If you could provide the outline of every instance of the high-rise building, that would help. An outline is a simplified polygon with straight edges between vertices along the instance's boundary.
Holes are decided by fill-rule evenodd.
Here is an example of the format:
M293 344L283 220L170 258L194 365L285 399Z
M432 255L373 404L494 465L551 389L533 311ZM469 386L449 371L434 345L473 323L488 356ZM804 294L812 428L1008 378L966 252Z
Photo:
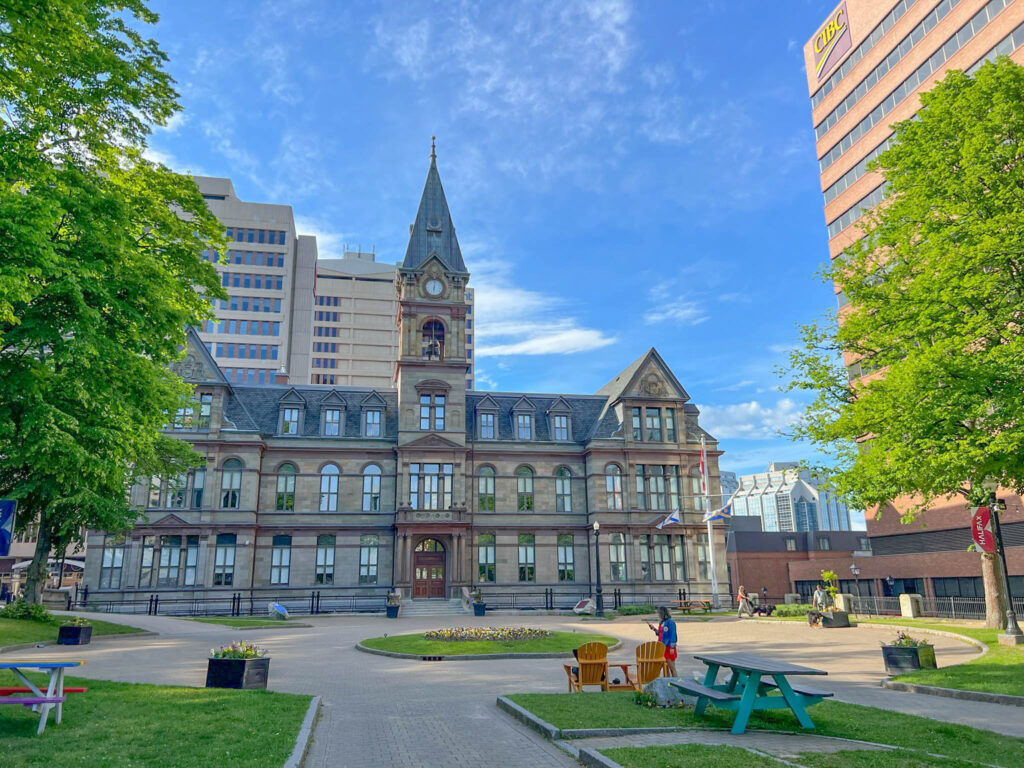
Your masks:
M795 462L772 462L766 472L739 476L739 488L733 497L735 516L759 516L762 520L762 530L770 532L821 531L847 531L851 529L850 514L846 504L818 477Z
M729 471L720 471L720 482L723 504L731 498L739 488L739 481L737 473ZM714 505L716 500L712 499Z

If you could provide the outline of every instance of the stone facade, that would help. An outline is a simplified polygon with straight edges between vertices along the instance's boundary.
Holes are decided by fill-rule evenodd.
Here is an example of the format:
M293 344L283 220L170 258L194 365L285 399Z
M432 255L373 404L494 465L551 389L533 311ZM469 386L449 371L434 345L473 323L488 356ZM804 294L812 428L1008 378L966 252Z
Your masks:
M306 385L241 386L227 382L196 332L177 371L195 386L196 407L176 416L171 430L205 457L205 466L177 480L142 481L131 493L142 519L124 539L90 533L86 577L91 601L222 596L226 602L235 594L307 600L317 590L328 608L363 607L395 587L407 597L457 598L465 588L481 588L487 599L537 605L551 589L559 605L593 593L594 525L599 522L601 578L609 604L618 589L630 600L639 592L664 601L685 589L689 595L710 594L710 545L715 548L718 582L727 583L724 529L719 522L708 546L698 470L702 437L706 440L711 498L719 498L717 442L698 425L699 412L657 351L650 349L594 395L489 393L467 390L467 285L468 279L433 156L406 256L396 273L398 345L394 390ZM675 508L680 509L681 524L655 528Z

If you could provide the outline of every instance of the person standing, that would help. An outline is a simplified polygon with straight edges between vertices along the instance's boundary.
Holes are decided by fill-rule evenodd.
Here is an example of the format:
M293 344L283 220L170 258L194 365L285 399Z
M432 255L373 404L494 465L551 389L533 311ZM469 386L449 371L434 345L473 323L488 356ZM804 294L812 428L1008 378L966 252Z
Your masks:
M753 617L753 612L749 597L745 590L745 586L740 585L737 596L738 608L737 618L742 618L743 613L746 612L748 617Z
M665 647L665 666L669 677L678 677L675 662L677 658L677 634L676 623L671 617L669 609L665 605L656 609L660 620L658 627L648 623L649 628L657 634L657 638Z
M818 583L812 597L812 603L815 610L819 612L824 612L826 609L829 601L828 594L822 585Z

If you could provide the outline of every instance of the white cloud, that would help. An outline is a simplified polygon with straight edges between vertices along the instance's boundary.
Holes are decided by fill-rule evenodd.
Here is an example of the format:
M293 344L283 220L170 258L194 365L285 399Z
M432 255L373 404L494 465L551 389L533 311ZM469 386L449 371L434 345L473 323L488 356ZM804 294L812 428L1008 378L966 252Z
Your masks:
M670 323L688 326L698 325L708 319L706 311L695 302L681 299L673 301L651 309L644 313L644 320L647 324Z
M485 370L477 368L474 371L474 388L478 390L488 390L493 391L497 390L499 385L498 381L492 378Z
M741 403L725 405L701 405L701 425L718 439L772 439L799 420L801 408L795 401L789 398L782 398L773 405L763 405L756 400Z
M615 343L616 339L600 330L585 327L575 318L568 314L568 308L564 299L517 286L508 264L475 258L473 262L473 286L475 290L475 353L478 357L492 357L506 355L530 355L569 354L601 348Z
M344 234L338 231L330 224L316 218L304 216L295 216L295 223L298 234L315 236L317 240L318 259L339 259L343 257L344 245Z
M733 384L715 388L714 391L735 391L749 387L757 383L753 380L743 380Z

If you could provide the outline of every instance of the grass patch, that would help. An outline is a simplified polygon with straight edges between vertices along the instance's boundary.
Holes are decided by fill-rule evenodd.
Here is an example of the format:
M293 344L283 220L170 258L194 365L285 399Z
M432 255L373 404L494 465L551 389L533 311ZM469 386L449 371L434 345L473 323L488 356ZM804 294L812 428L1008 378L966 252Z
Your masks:
M980 658L958 665L936 669L922 670L892 678L902 682L956 689L1024 696L1024 647L999 645L997 639L1000 630L980 627L970 627L932 620L871 618L861 619L859 623L904 626L950 632L966 636L984 643L988 646L989 652Z
M813 706L809 711L817 734L879 743L943 755L969 754L972 760L1013 768L1024 768L1024 740L965 726L940 722L926 718L829 700ZM509 696L511 700L560 729L664 726L730 728L735 714L711 706L703 717L694 717L692 709L647 709L633 703L633 694L626 692L575 694L517 694ZM773 710L752 713L747 730L767 729L805 733L789 710Z
M230 627L249 627L278 626L285 625L287 622L280 620L275 620L252 618L214 617L212 618L192 618L189 620L205 623L222 625Z
M718 768L778 768L781 763L737 747L686 744L638 748L630 747L601 750L601 753L615 760L626 768L704 768L710 764ZM809 768L935 768L968 768L975 764L908 751L852 750L833 753L801 753L790 759Z
M373 649L418 655L451 655L517 653L539 653L568 652L587 642L601 642L609 646L618 642L617 638L596 634L572 632L553 632L551 637L521 641L503 642L485 640L452 642L427 640L420 634L397 635L363 640L362 645Z
M60 622L48 623L23 619L12 619L0 618L0 647L27 643L56 642ZM145 631L136 627L97 620L90 619L93 627L92 636L119 634L132 634Z
M21 706L6 706L0 716L0 739L5 754L11 755L20 768L62 765L85 765L95 768L119 768L123 766L158 765L162 768L204 768L213 764L221 768L262 766L279 768L289 756L311 697L266 691L244 691L131 684L68 677L65 685L89 687L85 694L71 694L65 706L62 725L55 725L52 713L43 736L35 736L39 716ZM18 684L13 674L0 672L0 685Z

